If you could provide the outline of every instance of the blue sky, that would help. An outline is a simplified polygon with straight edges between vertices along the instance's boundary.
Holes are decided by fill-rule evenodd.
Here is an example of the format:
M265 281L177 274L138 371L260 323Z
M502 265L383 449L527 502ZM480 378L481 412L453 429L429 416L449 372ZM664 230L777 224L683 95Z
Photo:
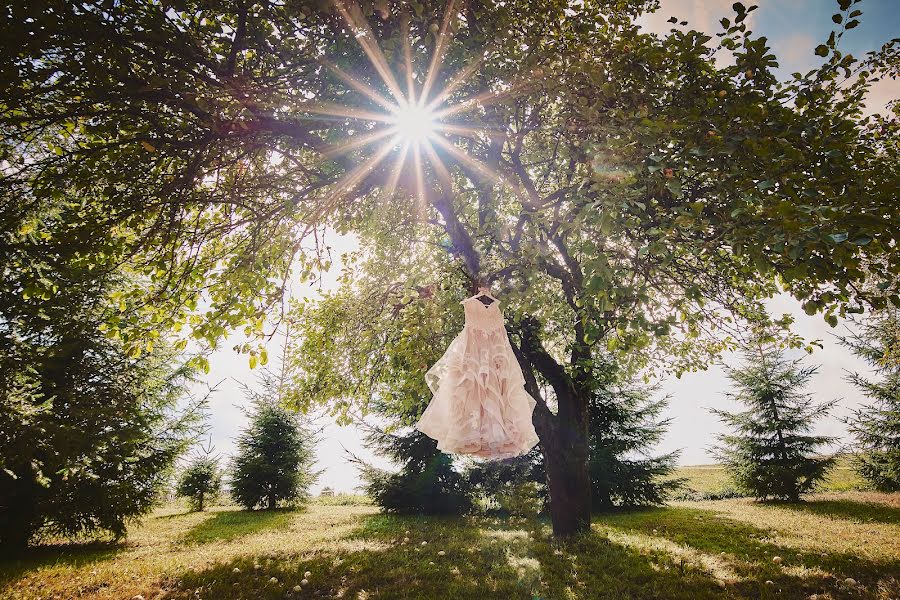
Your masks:
M681 464L699 464L712 461L707 450L722 427L707 408L733 408L725 396L729 385L721 368L714 366L709 370L663 381L663 393L670 394L670 404L665 416L673 419L668 434L656 450L662 451L681 449ZM763 0L752 14L750 26L754 32L767 36L784 74L811 69L821 60L813 54L815 46L826 40L833 26L831 15L839 11L835 0ZM866 366L837 344L833 336L836 331L826 325L820 316L809 317L799 310L799 305L790 298L777 298L769 304L775 314L790 313L796 317L796 330L808 339L821 339L825 348L809 357L809 363L821 366L809 389L819 400L841 399L834 415L818 424L817 431L828 435L843 436L845 429L840 420L863 401L858 392L843 379L846 370L866 371ZM233 338L211 357L211 370L197 388L216 384L217 390L210 398L210 424L212 441L219 453L228 455L233 452L234 440L245 423L240 383L253 384L255 376L248 366L246 356L239 356L229 349L237 342ZM340 427L325 420L322 440L317 448L318 466L324 473L317 488L327 485L341 491L352 491L359 483L357 469L347 462L345 449L381 465L387 464L373 456L361 445L359 432L354 426ZM860 26L848 32L841 43L841 50L860 56L892 37L900 36L900 0L864 0L855 6L863 11ZM688 20L692 27L713 34L720 31L719 18L732 16L732 0L662 0L662 10L641 22L649 30L666 31L671 27L666 21L672 15ZM879 110L888 99L900 96L900 81L881 82L871 93L870 110ZM331 244L339 254L356 248L355 240L335 236ZM324 282L325 287L333 286L340 267L339 260ZM277 341L269 350L272 361L277 360ZM737 356L723 356L724 363L736 364ZM297 289L297 295L316 295L313 290Z

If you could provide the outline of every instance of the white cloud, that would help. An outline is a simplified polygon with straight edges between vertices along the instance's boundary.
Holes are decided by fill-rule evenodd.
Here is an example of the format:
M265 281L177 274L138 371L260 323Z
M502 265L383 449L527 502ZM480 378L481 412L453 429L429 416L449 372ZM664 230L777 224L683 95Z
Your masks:
M886 114L886 105L889 101L900 99L900 78L885 78L880 81L872 85L866 98L866 107L865 114L870 115L876 113Z

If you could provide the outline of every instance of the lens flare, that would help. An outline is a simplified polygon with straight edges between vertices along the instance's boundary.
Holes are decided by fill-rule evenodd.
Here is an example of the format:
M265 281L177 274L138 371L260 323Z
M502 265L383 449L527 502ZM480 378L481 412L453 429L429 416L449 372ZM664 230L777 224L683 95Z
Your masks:
M408 162L412 162L411 176L416 188L413 192L423 207L426 197L426 167L435 175L444 189L449 190L454 184L444 160L460 164L488 180L509 184L497 172L456 146L456 139L480 140L489 130L475 123L468 123L466 115L480 110L485 106L504 101L529 91L534 83L534 77L520 77L501 92L492 90L457 99L451 95L460 90L487 58L490 51L484 51L437 89L443 61L455 31L459 0L448 0L440 26L435 28L435 46L422 82L418 87L409 16L403 13L401 23L404 77L396 78L357 0L332 0L338 13L342 16L371 63L373 77L358 78L323 58L322 62L330 72L356 92L380 108L347 106L322 102L310 102L302 107L312 120L335 120L348 119L369 122L362 130L326 149L325 156L335 156L375 147L374 153L360 165L349 170L334 186L335 201L346 194L378 168L391 152L397 154L393 166L389 168L384 189L390 197L403 182ZM399 84L404 78L406 85L405 93ZM388 95L378 90L383 87Z
M417 105L408 105L398 109L394 114L393 123L397 133L402 140L415 143L423 141L427 139L435 132L437 124L434 117L433 113L424 107Z

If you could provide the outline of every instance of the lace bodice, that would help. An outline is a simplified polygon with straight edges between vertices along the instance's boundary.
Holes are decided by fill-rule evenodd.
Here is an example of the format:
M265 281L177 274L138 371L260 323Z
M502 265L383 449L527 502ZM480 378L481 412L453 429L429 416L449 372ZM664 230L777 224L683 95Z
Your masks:
M485 330L502 329L504 325L503 315L499 309L499 302L495 301L488 305L483 304L481 301L475 298L470 298L462 302L464 306L465 324L466 328L473 328Z

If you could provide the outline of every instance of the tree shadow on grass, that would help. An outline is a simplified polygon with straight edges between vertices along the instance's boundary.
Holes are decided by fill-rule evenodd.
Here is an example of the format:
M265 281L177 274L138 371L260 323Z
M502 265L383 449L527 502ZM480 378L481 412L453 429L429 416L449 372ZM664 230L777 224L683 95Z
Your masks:
M782 508L815 514L838 519L845 519L863 522L876 522L896 525L900 524L900 508L879 504L846 499L839 500L816 500L793 504L777 504Z
M21 578L25 573L37 570L46 566L66 566L77 567L107 560L112 558L127 547L127 542L103 541L56 543L29 547L18 556L0 559L0 589L7 584Z
M267 530L284 528L289 525L296 511L288 509L280 510L251 511L243 510L238 511L230 510L217 512L188 530L179 540L180 543L195 544L203 544L220 541L229 541L237 538Z
M612 541L605 535L593 531L569 541L559 549L552 543L537 546L536 550L548 588L547 598L565 598L572 597L589 599L652 598L679 600L702 600L724 597L716 578L696 567L675 562L671 556L661 552L643 553L633 548Z
M662 598L677 600L704 600L722 597L722 591L711 576L696 569L664 571L648 557L593 533L571 544L563 554L555 554L556 544L539 524L530 521L521 527L502 521L480 518L407 517L376 515L366 518L357 529L322 548L296 554L249 556L212 566L204 570L181 573L166 591L168 598L192 598L199 592L204 597L227 598L366 598L415 600L458 599L498 600L575 598L579 599ZM301 584L307 570L310 574L306 584ZM538 527L540 533L528 535Z
M829 594L829 598L896 597L890 594L900 594L900 582L895 577L900 571L900 561L893 559L869 559L849 553L804 551L771 542L773 532L703 510L678 507L666 507L642 513L609 516L600 521L602 527L624 533L637 533L655 538L663 538L679 546L695 550L709 559L720 561L740 577L731 590L735 596L749 598L772 597L806 599L812 594ZM845 577L851 577L863 584L864 588L842 584ZM782 566L773 563L774 556L782 557ZM801 576L796 574L795 566L801 568ZM882 596L876 596L875 590L883 590ZM774 585L766 585L764 581L772 581Z

